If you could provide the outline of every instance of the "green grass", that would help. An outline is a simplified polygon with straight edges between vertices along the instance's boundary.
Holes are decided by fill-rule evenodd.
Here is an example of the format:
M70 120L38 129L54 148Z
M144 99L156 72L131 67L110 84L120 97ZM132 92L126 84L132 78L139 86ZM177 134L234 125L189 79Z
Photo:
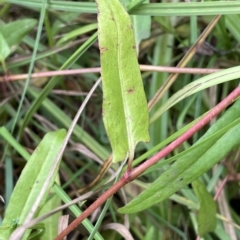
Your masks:
M101 74L97 73L58 76L31 79L31 73L72 69L100 67L100 56L97 39L97 10L95 2L22 0L22 1L7 0L0 2L0 104L0 149L1 156L0 171L0 194L6 202L0 204L0 223L4 223L4 218L14 189L29 158L47 133L63 128L69 130L75 116L85 98L79 93L88 93ZM179 2L175 0L158 3L149 3L135 0L128 7L138 39L141 43L138 50L139 63L158 66L177 66L183 57L186 67L199 68L213 68L228 69L228 78L216 75L203 77L196 74L175 74L155 72L142 72L143 84L147 100L150 101L163 85L167 86L162 93L161 98L154 103L149 112L150 120L150 142L137 144L133 166L140 164L190 128L195 120L201 117L239 85L238 67L240 62L239 52L240 30L240 1ZM224 134L239 122L239 115L237 110L229 118L223 117L221 124L212 122L175 150L163 161L156 164L116 194L95 214L90 217L74 231L78 239L122 239L130 233L134 239L144 240L153 239L197 239L199 231L199 198L190 184L182 187L171 196L141 212L126 215L120 214L117 210L133 199L141 192L149 188L152 183L185 156L188 152L182 153L186 150L193 154L190 147L200 139L212 125L212 132L217 133L211 138L206 133L205 138L214 140L216 136ZM83 188L99 174L101 166L111 153L111 148L102 119L102 88L101 83L90 99L75 126L62 156L56 179L52 184L51 193L45 192L45 208L36 212L34 218L47 213L64 203L68 203L79 195L76 190ZM240 219L238 210L232 203L239 200L238 192L239 150L237 146L231 148L223 158L217 160L218 164L204 173L198 178L213 197L219 189L221 181L228 177L216 202L218 207L216 216L217 224L214 230L205 234L203 239L210 240L240 239ZM36 239L52 239L56 236L58 221L57 216L70 214L70 218L75 218L113 184L119 164L113 164L106 174L88 191L97 191L85 200L71 206L50 217L41 225L32 226L33 231L27 230L24 236L37 234ZM11 223L0 228L0 239L9 229L13 230L21 220L16 216ZM211 30L205 35L205 49L199 48L195 54L190 48L203 39L202 33L207 27ZM24 32L19 25L7 28L8 23L32 19L26 25L30 28ZM11 81L11 75L28 74L27 80ZM216 157L222 149L217 149L207 163ZM218 14L223 16L214 23L210 21ZM238 135L233 133L234 139L238 140ZM165 188L172 185L166 181ZM207 226L206 217L202 223ZM11 52L5 47L8 43ZM147 23L150 15L151 25ZM195 83L194 92L190 90ZM106 182L113 176L112 182ZM125 0L125 5L132 1ZM190 158L198 157L197 153ZM96 224L98 219L103 222ZM22 209L17 209L20 215ZM4 28L8 29L2 34Z

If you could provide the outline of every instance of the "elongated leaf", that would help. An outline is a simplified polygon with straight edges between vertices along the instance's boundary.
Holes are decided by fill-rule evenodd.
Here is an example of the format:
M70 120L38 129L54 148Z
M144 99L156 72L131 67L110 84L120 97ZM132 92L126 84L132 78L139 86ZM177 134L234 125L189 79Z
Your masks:
M10 227L13 220L17 220L17 222L20 226L23 223L31 208L34 203L38 197L38 195L42 187L45 182L56 156L60 149L65 136L66 132L65 130L60 130L48 133L43 139L28 161L27 164L23 170L21 175L12 194L9 205L8 205L3 222L3 229L10 229L3 234L5 234L3 239L9 239L8 237L12 230ZM50 189L55 179L58 169L56 169L55 173L49 184L48 189ZM40 210L44 203L48 194L48 190L45 194L45 195L40 204L39 209Z
M48 83L41 92L41 94L34 94L36 95L35 100L30 107L28 111L25 116L23 123L20 130L20 135L22 134L23 130L29 122L31 119L33 115L37 110L57 83L61 80L61 77L54 76ZM64 69L71 67L77 60L92 44L96 39L97 38L97 34L93 34L86 42L79 47L76 51L60 68L61 70Z
M93 138L85 131L78 125L76 125L73 131L73 134L80 140L95 153L103 160L104 160L109 156L109 152L105 149ZM62 127L67 128L70 126L71 122L72 121L70 117L50 100L47 98L43 101L42 106L42 108L52 116L54 120L60 123ZM41 94L35 90L29 87L28 90L29 95L35 99L36 99L36 103L37 104L38 104L38 100L37 99L42 98ZM30 115L36 110L37 109L35 109Z
M223 15L232 14L239 14L240 5L240 1L216 1L211 1L207 2L188 2L187 4L184 2L178 3L174 2L164 3L157 3L143 4L139 6L130 13L137 15L165 16L191 16L210 15L210 16L219 14ZM96 4L92 2L78 1L80 2L71 1L71 5L68 1L60 1L50 0L47 8L49 9L63 11L82 13L97 13ZM33 8L41 8L42 0L27 0L23 1L15 0L6 0L3 2L11 3L22 6Z
M28 161L31 157L29 153L25 150L25 148L18 143L7 130L5 127L1 127L0 130L0 135L26 160ZM71 201L71 200L68 196L62 189L59 185L56 184L55 183L53 187L55 192L63 202L67 203ZM86 218L83 222L84 227L91 233L93 228L94 228L91 222L87 219ZM75 205L73 205L69 207L70 209L76 217L80 215L82 213L80 209ZM5 236L6 235L2 232L9 232L9 227L4 227L6 228L0 228L0 240L5 239L1 236ZM95 239L98 240L103 240L103 239L99 233L98 231L95 235ZM48 230L48 226L45 226L45 231L47 232ZM81 135L77 129L78 134L76 133L77 136ZM50 103L50 108L52 107ZM53 217L55 218L55 214ZM55 107L51 108L54 109L54 108Z
M195 180L192 184L195 193L200 203L200 208L198 214L198 232L200 236L202 236L207 233L215 230L217 221L216 220L216 215L217 211L216 204L213 199L211 195L207 190L203 183L197 180Z
M154 227L152 226L149 228L148 229L145 236L144 236L143 240L150 240L154 239L155 234L154 229Z
M35 19L23 19L25 20L20 20L9 23L2 26L1 25L0 32L2 33L11 49L15 48L22 40L24 36L36 26L37 22Z
M130 18L132 18L135 39L137 52L139 53L139 49L141 41L150 37L151 19L151 17L149 16L140 16L134 15Z
M132 213L136 212L141 211L151 206L164 200L169 197L174 193L186 185L190 183L201 175L208 170L225 156L233 147L237 146L240 142L240 120L234 122L234 123L215 134L211 137L194 146L180 154L174 157L177 161L165 172L146 190L133 200L124 207L119 209L119 213ZM226 132L227 128L229 130Z
M187 150L169 159L178 160L153 183L150 188L146 190L124 207L119 209L119 213L131 213L140 211L162 201L170 196L175 192L190 183L212 167L215 164L223 158L231 149L240 144L240 110L236 111L237 107L239 110L240 101L237 101L215 124L213 129L209 131L208 136ZM223 128L224 120L226 124Z
M136 54L136 50L130 18L118 0L97 0L99 13L98 16L99 31L99 46L101 54L101 61L103 88L103 115L105 127L110 140L113 151L113 162L117 162L123 160L128 156L132 161L134 154L135 146L140 141L149 141L148 126L148 114L147 103L145 97L138 63Z
M237 41L240 41L240 27L238 23L240 20L240 16L238 15L229 15L225 16L225 18L226 26L230 33L235 37Z
M41 240L50 239L54 239L55 235L56 237L58 233L58 227L59 219L61 215L62 212L57 212L59 213L54 214L43 221L41 222L43 223L45 227L45 231L43 236L39 239ZM58 195L55 194L55 195L48 200L46 202L42 208L39 214L41 216L48 213L54 209L60 206L61 206L61 200ZM57 175L56 180L58 182L59 182L59 178Z
M223 115L223 116L219 118L215 124L210 127L207 131L198 141L198 143L204 140L209 137L213 134L217 132L218 130L222 129L226 126L230 124L237 119L240 118L240 110L239 112L240 106L240 99L238 99Z
M53 22L52 27L52 35L54 36L58 34L58 33L62 31L62 23L65 22L70 23L75 19L79 17L80 13L78 13L64 12L60 14L57 19Z
M236 67L228 68L228 69L205 76L189 84L180 90L176 93L163 104L154 114L151 118L150 120L151 124L153 122L167 110L174 105L189 96L190 96L195 93L212 86L225 82L236 79L240 77L240 67L238 66Z
M151 19L151 17L149 16L142 16L132 15L131 18L132 23L134 32L135 41L136 45L137 53L139 53L139 47L142 40L150 37ZM121 0L121 1L124 5L125 6L129 6L130 3L137 2L134 0ZM145 3L149 3L149 0L147 0L143 2Z
M8 56L11 52L10 48L6 40L1 32L0 33L0 62L3 62Z
M71 31L63 36L56 44L56 45L60 45L65 42L68 41L72 40L77 37L78 37L83 34L86 33L87 33L93 30L97 29L97 24L95 23L91 23L93 24L89 24L85 26L78 28L72 31Z

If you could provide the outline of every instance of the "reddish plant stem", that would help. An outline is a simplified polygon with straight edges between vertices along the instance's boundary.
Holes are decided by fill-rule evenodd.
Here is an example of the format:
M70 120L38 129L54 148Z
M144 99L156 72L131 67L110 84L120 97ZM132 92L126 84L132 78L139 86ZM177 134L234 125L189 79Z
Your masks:
M160 66L144 65L140 65L140 69L141 71L160 72L164 72L184 74L188 73L189 74L203 74L201 75L207 74L214 73L219 71L223 69L219 69L199 68L182 68L174 67ZM31 74L31 78L51 77L54 76L71 75L75 75L87 73L99 73L101 70L100 66L95 68L86 68L80 69L62 70L43 72L35 73ZM23 80L27 78L29 74L18 74L16 75L9 75L4 77L0 77L0 82L11 81Z
M226 177L221 181L220 181L221 183L216 192L214 197L214 201L216 201L222 192L223 189L227 182L228 181L231 179L231 176L235 176L233 178L233 180L237 181L235 180L239 181L240 180L236 179L237 175L235 171L234 166L237 162L240 156L240 150L238 150L238 151L233 162L229 165L227 164L229 160L230 159L225 159L227 170L228 168L228 173Z
M240 86L239 86L209 112L198 122L188 130L175 140L155 155L131 171L132 172L126 171L125 173L120 179L117 183L116 183L104 193L91 205L76 219L64 230L54 239L57 240L61 240L71 232L75 228L86 218L95 210L104 203L104 202L121 188L129 182L132 181L139 176L146 170L164 157L170 153L181 144L192 136L204 126L213 118L215 117L236 99L240 94Z
M214 197L214 201L217 201L218 198L222 192L222 191L224 187L227 182L228 178L228 176L226 176L222 182L221 180L221 183Z

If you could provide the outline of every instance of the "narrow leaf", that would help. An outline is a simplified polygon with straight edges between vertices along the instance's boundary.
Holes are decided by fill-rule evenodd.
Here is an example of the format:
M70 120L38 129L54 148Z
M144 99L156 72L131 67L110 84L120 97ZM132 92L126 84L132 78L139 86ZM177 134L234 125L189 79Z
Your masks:
M142 15L143 16L132 15L131 18L132 23L134 32L135 41L136 45L137 53L139 53L139 48L141 41L145 39L150 37L151 19L151 17L150 16ZM136 0L121 0L121 1L124 5L125 6L129 7L129 5L137 2ZM149 3L149 0L143 1L139 0L138 2L142 2L139 4L145 3Z
M239 14L240 5L239 1L217 1L216 5L216 1L202 2L188 2L187 4L184 2L173 2L163 3L158 1L157 3L144 4L140 6L133 10L132 14L139 15L164 16L185 16L183 17L192 16L196 16L207 15L211 16L221 14L221 15L234 14ZM47 7L51 10L56 10L65 12L90 13L97 13L96 7L95 3L83 1L79 2L75 1L71 4L69 4L69 1L57 1L51 0L49 5ZM6 0L3 2L14 4L31 8L41 8L42 0L27 1L11 0Z
M226 126L233 122L237 119L240 118L240 110L239 112L240 106L240 99L238 99L223 115L223 116L219 118L215 124L210 127L207 131L198 141L198 143L203 140L215 133L219 130L223 129Z
M195 180L192 184L195 193L200 202L200 206L198 214L198 232L200 236L202 236L207 233L215 230L217 221L216 220L216 215L217 211L216 204L213 199L211 195L207 190L203 183L197 180Z
M55 159L62 145L66 132L65 130L60 130L48 133L43 139L30 158L22 172L20 177L12 194L9 205L8 205L3 222L3 227L8 229L11 225L12 221L18 219L17 222L20 226L23 223L31 208L34 203L38 197L38 195L42 187L45 182L49 172L51 169ZM50 189L54 182L58 169L57 167L54 174L49 184L48 189ZM45 194L45 195L40 204L39 209L40 210L46 200L48 194L48 190ZM12 232L9 228L9 234Z
M136 212L141 211L153 205L163 201L177 191L193 181L201 175L208 170L218 162L233 148L240 144L240 118L239 120L215 134L211 137L194 146L173 158L178 160L169 168L147 189L129 203L124 207L117 210L121 213L132 213ZM230 126L230 130L226 131Z
M60 45L66 42L66 41L70 41L76 38L76 37L80 37L81 35L89 32L96 29L97 28L97 24L95 23L91 23L93 24L89 24L85 26L82 26L74 30L69 32L69 33L64 34L64 35L56 44L56 45Z
M41 222L45 225L45 230L44 235L38 240L53 239L58 233L58 229L59 219L61 215L62 212L58 212L50 216L46 219ZM58 207L61 206L61 200L59 196L55 194L51 198L47 200L45 204L43 206L39 214L41 216L46 214ZM60 182L59 179L58 175L56 178L56 182Z
M136 45L137 52L139 53L139 49L141 41L150 37L151 19L151 17L149 16L141 16L133 15L131 17L133 24L134 33ZM144 2L148 2L150 1L146 1Z
M97 0L99 14L98 15L98 23L99 45L101 56L101 61L103 88L103 117L106 130L109 137L113 152L113 162L121 161L128 156L132 161L136 144L141 141L149 141L148 126L148 113L147 104L144 92L137 58L133 32L129 15L118 0Z
M3 35L3 33L2 35L0 31L0 62L4 62L4 61L8 56L11 52L11 51L7 42Z
M22 40L24 36L36 26L37 22L35 19L23 19L25 20L20 20L9 23L2 26L0 32L2 33L11 49L14 50L14 49Z
M157 120L158 116L159 117L167 110L171 107L187 97L202 90L218 84L233 80L234 80L240 77L240 67L239 66L235 67L234 67L223 70L203 77L189 84L180 90L167 100L153 115L150 120L151 124L152 123Z
M148 188L124 207L119 209L119 213L131 213L140 211L164 200L183 187L192 182L223 158L233 148L240 144L240 112L235 109L239 109L240 101L237 101L211 128L208 132L206 137L187 150L169 159L170 160L178 160L173 164ZM226 125L224 126L224 121Z

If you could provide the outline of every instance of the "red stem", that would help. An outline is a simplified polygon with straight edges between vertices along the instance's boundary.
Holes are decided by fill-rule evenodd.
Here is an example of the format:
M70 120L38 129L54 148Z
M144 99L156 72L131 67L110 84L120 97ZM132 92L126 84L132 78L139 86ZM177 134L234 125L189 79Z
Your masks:
M240 86L239 86L209 112L198 122L183 134L155 155L134 169L130 172L126 171L119 181L116 183L104 193L91 205L76 219L64 230L54 239L57 240L61 240L71 232L75 228L86 218L95 210L104 203L104 202L121 188L129 182L132 181L139 176L146 170L164 157L170 153L181 144L192 136L204 126L213 118L215 117L236 99L240 94Z
M208 74L217 72L223 69L198 68L184 68L174 67L160 66L144 65L140 65L140 70L142 71L159 72L163 72L185 74L187 73L192 74ZM101 70L100 66L95 68L89 68L75 69L65 70L49 71L45 72L33 73L31 74L31 78L36 78L47 77L67 75L75 75L87 73L99 73ZM4 77L0 77L0 82L11 81L23 80L27 78L29 74L18 74L16 75L8 75Z

